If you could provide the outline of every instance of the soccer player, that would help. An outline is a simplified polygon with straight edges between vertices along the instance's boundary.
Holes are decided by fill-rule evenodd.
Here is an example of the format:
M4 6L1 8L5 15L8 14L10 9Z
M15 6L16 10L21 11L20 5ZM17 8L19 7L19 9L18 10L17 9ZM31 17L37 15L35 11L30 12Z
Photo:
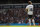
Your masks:
M28 16L29 23L31 26L31 18L34 26L35 24L35 22L33 18L33 6L31 1L28 2L29 5L27 5L25 11L27 12Z

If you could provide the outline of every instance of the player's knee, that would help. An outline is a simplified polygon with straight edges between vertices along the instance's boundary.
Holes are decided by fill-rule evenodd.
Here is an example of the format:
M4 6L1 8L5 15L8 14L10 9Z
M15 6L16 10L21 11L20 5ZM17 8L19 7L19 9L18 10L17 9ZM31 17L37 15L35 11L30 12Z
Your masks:
M32 22L34 22L34 19L32 19Z
M28 20L31 21L31 19Z

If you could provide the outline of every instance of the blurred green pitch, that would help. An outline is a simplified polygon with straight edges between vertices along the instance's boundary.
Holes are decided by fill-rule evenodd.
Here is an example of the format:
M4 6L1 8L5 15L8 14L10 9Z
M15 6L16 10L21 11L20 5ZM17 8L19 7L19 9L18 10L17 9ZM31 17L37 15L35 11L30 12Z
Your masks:
M1 27L40 27L40 26L0 26Z

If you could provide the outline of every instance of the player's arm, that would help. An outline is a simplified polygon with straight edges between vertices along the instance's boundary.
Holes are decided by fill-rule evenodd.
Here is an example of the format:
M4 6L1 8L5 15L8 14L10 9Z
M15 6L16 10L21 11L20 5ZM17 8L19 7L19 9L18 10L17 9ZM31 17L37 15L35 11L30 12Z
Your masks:
M28 8L26 8L25 11L28 12Z
M25 10L27 13L28 11L28 5Z

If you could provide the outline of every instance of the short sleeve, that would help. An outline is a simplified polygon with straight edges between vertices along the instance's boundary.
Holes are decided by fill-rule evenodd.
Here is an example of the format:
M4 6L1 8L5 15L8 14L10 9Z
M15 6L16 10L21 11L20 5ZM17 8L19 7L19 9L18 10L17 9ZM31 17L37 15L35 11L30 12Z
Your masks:
M26 9L28 9L28 6L26 6Z

